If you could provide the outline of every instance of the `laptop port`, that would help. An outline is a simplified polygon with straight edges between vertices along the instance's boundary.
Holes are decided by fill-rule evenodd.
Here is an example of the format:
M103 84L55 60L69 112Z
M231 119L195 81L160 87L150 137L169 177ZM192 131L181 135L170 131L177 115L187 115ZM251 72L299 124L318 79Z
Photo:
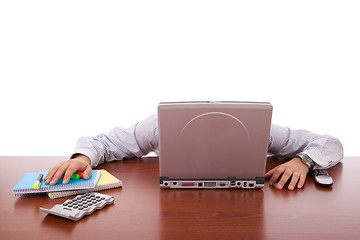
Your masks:
M182 183L181 186L187 187L191 187L195 186L195 183Z
M216 186L216 182L204 182L204 187L207 187L212 188Z

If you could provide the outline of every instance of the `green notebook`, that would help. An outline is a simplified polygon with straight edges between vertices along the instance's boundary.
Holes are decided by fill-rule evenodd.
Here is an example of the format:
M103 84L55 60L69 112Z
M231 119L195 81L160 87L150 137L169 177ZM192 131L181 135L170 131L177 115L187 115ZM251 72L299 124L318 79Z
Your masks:
M18 182L12 190L15 195L20 195L38 193L49 192L69 190L90 189L94 188L98 182L100 178L101 174L99 170L92 170L92 174L88 180L82 179L76 180L70 179L69 183L64 185L62 182L63 178L59 179L59 180L55 185L45 184L44 182L44 178L48 172L32 172L26 173L24 177ZM39 189L33 189L34 184L40 174L44 176L41 182Z

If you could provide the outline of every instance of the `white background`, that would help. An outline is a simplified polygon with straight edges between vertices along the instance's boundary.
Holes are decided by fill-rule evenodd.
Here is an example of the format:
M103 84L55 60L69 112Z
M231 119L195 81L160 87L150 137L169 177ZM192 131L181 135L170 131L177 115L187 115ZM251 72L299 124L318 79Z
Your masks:
M188 1L89 1L16 1L0 2L0 115L0 155L71 155L78 137L106 133L115 126L127 127L155 112L160 101L221 100L269 101L274 105L273 122L295 128L304 128L317 133L326 133L337 137L343 142L346 156L360 155L358 144L360 129L359 105L360 101L358 85L360 78L360 1L198 1L194 0Z

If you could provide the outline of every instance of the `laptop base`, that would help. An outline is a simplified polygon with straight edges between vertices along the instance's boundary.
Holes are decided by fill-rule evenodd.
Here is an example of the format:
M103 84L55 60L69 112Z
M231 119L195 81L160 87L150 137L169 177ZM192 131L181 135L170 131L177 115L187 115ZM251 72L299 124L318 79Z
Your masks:
M234 188L251 189L260 188L264 187L264 177L258 177L254 179L238 179L234 178L222 179L199 179L195 180L185 179L170 179L166 177L160 177L160 187L163 188L183 188L181 189L188 188L215 189Z

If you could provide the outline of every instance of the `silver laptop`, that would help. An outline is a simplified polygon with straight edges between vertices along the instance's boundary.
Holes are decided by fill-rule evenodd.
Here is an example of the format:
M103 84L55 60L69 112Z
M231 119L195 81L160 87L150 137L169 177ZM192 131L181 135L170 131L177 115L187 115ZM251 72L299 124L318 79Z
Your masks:
M271 124L272 108L271 103L255 102L177 102L175 103L160 103L158 109L159 133L159 153L160 187L165 188L244 188L248 189L264 187L264 178Z

